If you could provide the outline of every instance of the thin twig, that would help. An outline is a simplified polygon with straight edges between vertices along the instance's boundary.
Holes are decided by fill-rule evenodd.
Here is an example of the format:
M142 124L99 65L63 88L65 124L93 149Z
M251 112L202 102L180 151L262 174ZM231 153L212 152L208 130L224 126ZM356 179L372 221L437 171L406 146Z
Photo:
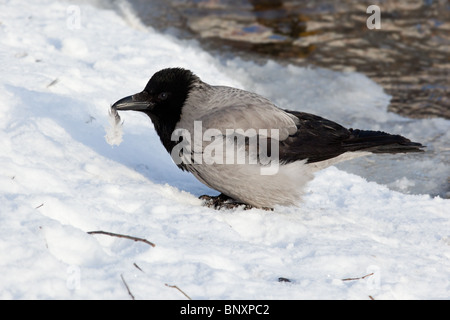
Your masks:
M146 273L135 263L132 264L136 267L136 268L142 272Z
M122 274L121 273L121 278L132 300L135 300L135 298L133 294L131 292Z
M347 278L341 280L343 281L349 281L356 280L360 280L373 275L375 273L372 273L365 275L361 277L351 278Z
M37 209L38 209L42 207L43 205L44 207L44 203L43 203L38 206L34 208Z
M57 78L55 79L48 84L47 87L48 88L54 85L59 82L59 79Z
M181 290L178 286L174 285L168 285L166 282L165 286L172 288L174 288L178 290L179 291L190 300L192 300L186 293Z
M89 231L88 234L100 234L112 236L116 237L129 239L131 240L143 242L148 244L153 247L155 247L155 244L145 239L127 235L119 234L103 231Z
M43 235L43 236L46 248L48 249L49 247L48 248L48 243L46 238L44 234ZM41 232L43 231L43 227L41 226L39 226L40 233Z

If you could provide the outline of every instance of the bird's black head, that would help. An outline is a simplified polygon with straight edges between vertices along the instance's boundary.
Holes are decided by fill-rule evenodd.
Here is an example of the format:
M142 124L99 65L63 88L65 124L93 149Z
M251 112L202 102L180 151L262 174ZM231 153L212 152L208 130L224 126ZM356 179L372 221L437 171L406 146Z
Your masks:
M166 117L178 117L190 89L194 81L198 79L191 71L180 68L167 68L159 71L153 75L142 92L133 95L119 100L112 107L119 111L132 110L144 112L150 116L154 115L163 119Z
M190 90L195 82L200 79L190 71L180 68L168 68L159 71L153 75L142 92L121 99L115 103L112 107L119 111L131 110L144 112L150 117L166 149L170 147L170 138L176 124L180 119L182 108Z

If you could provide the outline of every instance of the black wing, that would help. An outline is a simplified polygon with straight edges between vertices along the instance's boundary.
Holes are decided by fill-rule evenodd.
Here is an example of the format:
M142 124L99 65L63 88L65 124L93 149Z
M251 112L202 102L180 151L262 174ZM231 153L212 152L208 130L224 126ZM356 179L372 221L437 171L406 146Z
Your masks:
M280 148L279 153L281 162L287 163L299 160L307 159L308 163L318 162L336 157L346 152L359 151L367 151L375 153L395 153L418 152L422 151L423 146L419 143L415 143L399 135L392 135L384 132L374 131L348 129L334 122L312 114L294 111L284 110L287 112L294 115L298 118L297 132L280 143Z

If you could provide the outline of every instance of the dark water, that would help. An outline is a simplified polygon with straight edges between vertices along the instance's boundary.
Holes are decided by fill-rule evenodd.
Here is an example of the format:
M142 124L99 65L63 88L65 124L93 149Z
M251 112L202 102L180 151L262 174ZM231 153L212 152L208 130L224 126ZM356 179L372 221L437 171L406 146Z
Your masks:
M412 118L439 117L450 119L450 2L429 0L421 1L363 1L349 0L332 2L323 0L316 1L262 0L130 0L143 22L159 30L171 32L182 38L196 38L209 51L258 60L271 59L301 65L314 65L335 70L348 70L362 72L382 86L392 97L389 110ZM373 12L366 13L367 7L374 3L380 7L381 29L368 29L366 22Z

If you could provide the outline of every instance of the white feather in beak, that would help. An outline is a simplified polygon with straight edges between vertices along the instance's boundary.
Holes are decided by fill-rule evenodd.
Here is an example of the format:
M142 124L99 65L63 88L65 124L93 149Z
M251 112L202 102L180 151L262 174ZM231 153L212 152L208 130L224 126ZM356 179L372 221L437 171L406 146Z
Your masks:
M110 126L106 128L106 133L105 138L108 144L112 146L116 145L118 146L123 141L122 137L123 133L123 122L120 117L116 109L117 108L111 107L109 111L109 120Z

